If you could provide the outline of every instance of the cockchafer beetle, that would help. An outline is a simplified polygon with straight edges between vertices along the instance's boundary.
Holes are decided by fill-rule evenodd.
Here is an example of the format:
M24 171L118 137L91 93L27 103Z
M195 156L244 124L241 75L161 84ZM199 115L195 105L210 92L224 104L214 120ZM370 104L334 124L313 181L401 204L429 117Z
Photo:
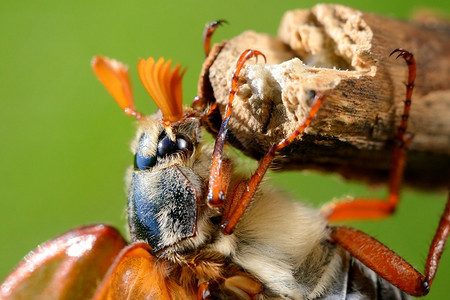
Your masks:
M132 145L135 166L128 170L128 218L131 242L128 246L115 229L104 225L95 225L76 229L42 245L28 256L2 284L0 294L2 299L228 299L236 298L247 299L355 299L404 299L406 293L416 296L423 296L429 291L450 227L450 204L446 208L429 253L424 276L392 251L371 237L355 229L328 225L327 220L385 216L392 212L396 204L409 137L405 135L415 72L414 57L408 51L397 49L392 52L404 58L410 68L403 121L397 135L398 145L394 153L389 202L359 200L328 205L326 217L302 204L293 202L281 192L260 184L272 160L280 150L302 133L314 117L326 95L326 91L317 91L310 97L311 109L302 126L269 149L250 178L235 170L237 162L223 151L240 73L248 59L264 55L256 50L246 50L238 59L232 79L229 102L213 149L203 143L201 136L202 125L210 115L211 109L205 111L182 107L181 81L184 73L178 64L171 70L171 61L148 59L139 61L138 72L142 83L160 109L156 114L147 117L135 110L127 67L120 62L99 56L92 61L94 72L126 114L138 119L138 130ZM206 27L205 48L208 53L210 36L220 21ZM198 98L194 107L200 107Z

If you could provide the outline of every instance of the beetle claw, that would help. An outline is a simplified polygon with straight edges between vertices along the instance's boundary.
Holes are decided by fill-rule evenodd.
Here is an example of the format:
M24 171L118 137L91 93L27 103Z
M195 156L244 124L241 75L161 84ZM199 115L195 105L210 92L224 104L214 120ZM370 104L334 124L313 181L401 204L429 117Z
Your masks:
M408 64L411 60L413 56L414 55L410 52L401 48L397 48L391 52L389 56L391 56L395 53L399 53L398 54L396 58L397 60L399 57L403 57Z

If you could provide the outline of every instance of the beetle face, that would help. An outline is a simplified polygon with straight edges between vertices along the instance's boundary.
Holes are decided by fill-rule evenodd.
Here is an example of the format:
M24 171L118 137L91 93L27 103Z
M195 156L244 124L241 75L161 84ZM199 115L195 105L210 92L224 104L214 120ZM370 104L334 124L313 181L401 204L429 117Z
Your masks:
M198 162L202 160L201 153L197 150L200 146L199 141L200 128L198 118L187 118L167 127L163 126L159 114L141 120L135 141L132 146L135 157L134 169L131 173L131 178L129 186L128 207L129 222L131 237L133 241L141 240L147 242L156 252L169 246L175 245L186 239L194 237L197 231L197 221L204 210L200 203L204 193L203 178L195 169Z
M98 55L92 62L94 72L126 114L139 120L137 135L132 145L132 151L135 156L133 169L128 172L127 178L129 190L128 197L128 217L131 241L143 241L149 244L157 256L177 255L177 252L193 250L209 241L219 225L211 220L217 220L216 216L220 215L218 209L209 208L204 200L209 176L212 150L200 144L200 115L192 109L182 109L182 86L181 82L184 72L178 64L171 70L171 59L165 62L162 57L156 61L152 58L139 60L138 71L142 83L160 109L158 113L151 116L145 116L135 110L127 67L121 63Z

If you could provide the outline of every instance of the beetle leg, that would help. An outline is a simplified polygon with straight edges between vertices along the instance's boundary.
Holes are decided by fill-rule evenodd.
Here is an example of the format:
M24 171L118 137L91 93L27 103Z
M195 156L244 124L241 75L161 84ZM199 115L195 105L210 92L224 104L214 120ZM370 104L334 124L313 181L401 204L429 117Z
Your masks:
M229 220L230 216L235 210L240 198L241 198L244 191L248 184L248 180L243 180L238 183L235 188L230 198L226 200L222 219L222 224Z
M215 98L214 96L209 77L209 70L223 46L224 46L225 42L218 44L211 50L211 39L213 34L219 25L229 22L222 20L218 20L210 23L206 26L203 32L203 42L206 58L203 64L200 76L197 95L193 100L192 107L196 112L201 114L201 123L210 122L210 118L220 124L220 114L216 102L211 100Z
M222 181L224 176L223 171L224 171L223 164L223 150L228 129L227 126L231 115L232 105L237 89L237 85L239 77L239 74L247 60L253 57L260 55L264 56L261 52L254 50L246 50L240 56L236 65L236 68L233 73L229 99L219 132L216 139L212 159L207 200L208 198L208 204L213 207L219 207L223 205L225 194Z
M220 189L219 194L219 199L223 199L227 192L228 187L230 182L233 168L231 161L231 160L222 158L221 162L221 175L220 180L216 183L220 184L219 189ZM208 204L212 205L217 207L222 206L223 202L220 202L221 200L218 202L209 202Z
M390 249L375 239L364 233L352 228L346 227L331 227L331 239L335 242L341 245L355 257L372 270L395 286L407 293L417 297L423 296L428 293L436 273L439 263L450 229L450 193L446 206L428 253L427 261L425 265L425 270L424 275L419 272L406 261Z
M208 56L210 52L211 46L211 39L213 34L217 28L219 26L223 24L227 24L229 23L225 20L216 20L218 21L213 21L208 24L205 28L203 32L203 44L204 48L205 56Z
M328 220L333 221L337 220L377 218L386 217L394 213L399 201L400 190L404 169L407 151L412 138L412 134L406 133L411 103L411 97L413 92L416 69L415 60L413 54L402 49L396 49L390 54L399 53L397 57L403 57L408 67L408 82L406 85L406 97L404 103L404 110L401 119L401 123L397 130L395 138L395 146L391 164L391 168L389 180L389 195L387 201L378 199L356 199L352 201L346 201L338 203L334 203L329 205L324 208L325 211L330 210L330 214L328 216Z
M232 197L233 204L229 206L235 208L230 212L222 223L222 230L224 234L230 234L233 232L234 228L250 203L259 186L261 181L269 167L276 153L284 148L303 132L305 128L309 125L319 109L325 97L322 93L316 93L314 99L314 103L311 108L309 115L303 124L288 137L284 139L277 144L272 145L260 161L258 166L255 172L250 179L245 185L245 188L239 186L236 190L238 195Z

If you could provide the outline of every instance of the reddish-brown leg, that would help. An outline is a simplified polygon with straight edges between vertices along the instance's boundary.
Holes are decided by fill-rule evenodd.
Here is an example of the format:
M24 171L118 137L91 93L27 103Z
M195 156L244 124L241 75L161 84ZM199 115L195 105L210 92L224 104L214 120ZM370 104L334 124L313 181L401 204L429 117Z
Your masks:
M284 139L277 144L272 145L260 161L258 166L255 172L247 183L242 187L242 182L235 191L237 193L232 198L233 203L229 206L233 208L222 223L222 230L224 234L231 234L243 214L250 203L259 186L261 181L269 167L276 153L284 148L303 132L304 130L310 123L318 111L324 98L324 94L317 93L314 98L314 102L311 108L309 115L303 124L288 137Z
M235 210L240 198L241 198L244 192L244 191L248 184L248 180L243 180L238 183L234 189L230 198L226 201L222 218L222 224L229 220L231 215Z
M212 159L207 199L208 199L208 204L213 207L219 207L223 205L225 194L223 179L224 175L223 158L223 150L228 129L226 128L231 115L232 105L237 89L237 85L239 77L239 74L247 60L253 57L261 55L265 58L261 52L254 50L246 50L240 56L233 74L229 98L229 101L226 107L225 116L223 117L221 126L218 134L215 143Z
M218 21L213 21L208 24L205 28L203 32L203 41L205 56L208 56L211 48L211 39L213 34L217 28L219 26L223 24L227 24L229 23L225 20L216 20Z
M413 92L416 69L415 60L412 53L401 49L396 49L390 54L399 53L397 57L403 57L408 66L409 74L406 86L406 98L404 104L404 109L395 139L395 146L391 164L391 170L389 180L389 193L388 200L372 199L356 199L352 201L346 201L338 203L334 203L324 209L330 209L330 214L327 219L331 221L353 219L371 219L386 217L394 213L399 201L400 190L408 147L412 138L412 134L406 133L411 103L411 97Z
M260 183L271 163L276 153L285 147L297 137L309 124L317 112L324 98L322 94L319 93L315 95L313 104L308 117L302 126L293 132L288 138L284 139L277 144L272 145L260 162L256 171L248 182L240 182L235 189L234 193L227 202L224 212L222 223L222 231L226 234L231 234L242 215L250 203ZM229 98L225 113L216 141L214 148L210 174L208 192L208 204L213 207L223 207L227 184L222 183L230 176L231 169L225 170L223 162L223 150L227 132L227 126L231 115L232 105L237 89L239 74L247 60L253 57L260 55L264 56L261 52L253 50L246 50L241 55L237 63L236 68L233 74Z
M223 24L227 24L228 22L224 20L218 20L210 23L206 26L203 32L203 44L206 58L205 62L209 61L208 55L209 56L211 48L211 42L212 36L217 28L218 27ZM204 110L208 103L205 103L204 94L207 91L203 90L206 88L204 84L207 79L201 78L199 83L202 86L201 91L193 100L192 106L196 111L200 111ZM206 112L202 112L201 120L203 122L209 118L212 113L216 111L217 107L217 103L213 102L208 108ZM209 68L214 60L211 60L209 65L206 69L202 76L208 76L209 72ZM212 93L212 89L210 92L208 89L208 92Z
M429 291L431 285L435 276L438 266L450 229L450 193L446 206L428 253L427 261L425 265L425 271L423 275L397 254L378 241L364 233L352 228L344 227L331 227L331 239L335 242L341 245L355 257L368 267L397 287L407 293L417 297L426 295Z

